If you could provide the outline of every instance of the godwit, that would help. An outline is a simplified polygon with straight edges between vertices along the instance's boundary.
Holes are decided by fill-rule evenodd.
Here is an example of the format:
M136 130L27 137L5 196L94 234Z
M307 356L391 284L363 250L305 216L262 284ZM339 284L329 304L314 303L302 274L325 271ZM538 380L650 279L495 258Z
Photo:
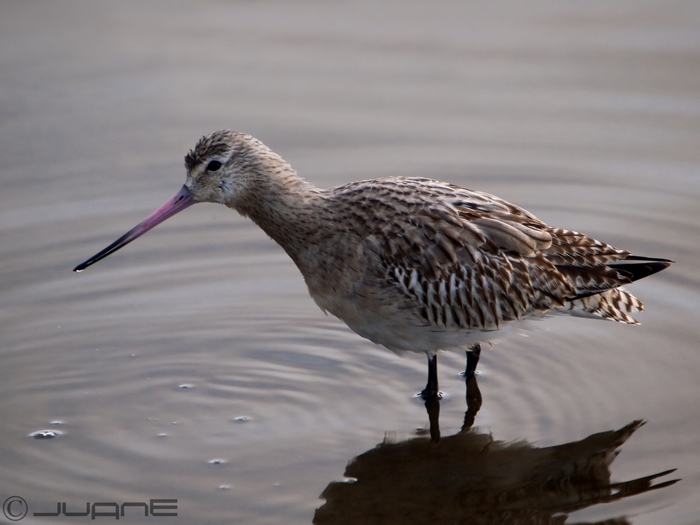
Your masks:
M428 382L421 394L427 400L438 398L437 353L441 349L460 348L467 350L467 377L474 374L482 343L491 339L498 331L525 319L556 312L638 324L629 314L643 310L642 302L620 287L664 269L673 261L636 256L576 232L548 226L524 209L489 194L425 178L397 177L356 182L329 189L320 189L305 181L279 156L251 135L225 130L203 137L185 157L186 183L174 197L114 243L75 268L78 272L116 251L171 216L198 202L221 203L250 218L286 251L302 273L312 297L320 308L340 318L356 333L395 352L425 352L429 365Z

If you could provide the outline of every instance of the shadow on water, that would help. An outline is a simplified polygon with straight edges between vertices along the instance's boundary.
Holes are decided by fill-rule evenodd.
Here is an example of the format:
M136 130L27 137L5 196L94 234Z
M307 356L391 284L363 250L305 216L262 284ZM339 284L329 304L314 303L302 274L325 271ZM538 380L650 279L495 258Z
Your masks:
M624 482L611 483L610 465L627 439L645 423L639 419L619 429L593 434L581 440L551 447L538 448L525 441L507 443L495 440L492 435L476 431L472 426L482 401L476 377L467 382L467 409L462 429L455 435L441 438L439 427L439 400L427 401L426 406L430 423L430 437L417 437L398 442L385 438L384 442L351 460L345 472L348 482L331 482L320 496L327 501L315 513L314 524L406 524L462 523L495 524L563 524L570 513L601 503L607 503L673 485L678 479L652 484L655 479L672 473L673 469ZM598 523L608 525L622 525L630 523L624 516Z

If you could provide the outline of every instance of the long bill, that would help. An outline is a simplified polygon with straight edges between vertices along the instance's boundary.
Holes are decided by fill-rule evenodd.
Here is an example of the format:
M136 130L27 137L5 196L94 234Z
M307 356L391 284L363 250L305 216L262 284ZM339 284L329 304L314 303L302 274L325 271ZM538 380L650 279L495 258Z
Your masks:
M168 201L136 226L113 243L84 262L75 267L73 271L80 272L95 263L111 254L134 240L170 217L196 203L191 192L183 185L180 191Z

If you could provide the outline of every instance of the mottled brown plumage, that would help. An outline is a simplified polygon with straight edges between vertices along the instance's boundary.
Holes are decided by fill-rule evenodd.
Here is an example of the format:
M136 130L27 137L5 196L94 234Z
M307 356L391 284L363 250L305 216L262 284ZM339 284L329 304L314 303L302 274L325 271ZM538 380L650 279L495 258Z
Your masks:
M495 196L430 179L398 177L355 182L329 189L319 189L304 180L280 157L251 135L221 130L201 139L185 158L187 181L178 195L132 231L76 269L81 270L124 245L169 216L196 202L215 202L227 205L255 222L291 256L304 277L311 296L322 309L338 317L359 334L394 351L418 351L432 355L444 348L464 348L492 338L497 331L526 319L555 311L637 324L630 314L641 311L644 305L621 286L666 268L671 261L638 257L574 231L550 227L529 212Z

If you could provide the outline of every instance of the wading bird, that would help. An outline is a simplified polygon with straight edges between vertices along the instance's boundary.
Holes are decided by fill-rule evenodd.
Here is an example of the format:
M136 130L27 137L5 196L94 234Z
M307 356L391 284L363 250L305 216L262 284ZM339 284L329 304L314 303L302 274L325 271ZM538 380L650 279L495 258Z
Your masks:
M115 242L74 269L80 271L111 254L176 213L198 202L221 203L250 218L286 251L302 273L312 298L321 309L338 317L358 334L397 353L409 351L426 353L429 364L428 382L421 394L427 400L438 398L437 351L459 347L467 351L467 380L474 373L481 349L480 343L492 339L497 332L526 319L557 312L638 324L629 314L643 310L643 303L621 287L666 268L673 261L635 256L577 232L549 226L529 212L493 195L426 178L398 177L361 181L321 190L297 175L290 165L256 138L242 133L225 130L203 137L185 157L187 176L184 186L172 199Z

